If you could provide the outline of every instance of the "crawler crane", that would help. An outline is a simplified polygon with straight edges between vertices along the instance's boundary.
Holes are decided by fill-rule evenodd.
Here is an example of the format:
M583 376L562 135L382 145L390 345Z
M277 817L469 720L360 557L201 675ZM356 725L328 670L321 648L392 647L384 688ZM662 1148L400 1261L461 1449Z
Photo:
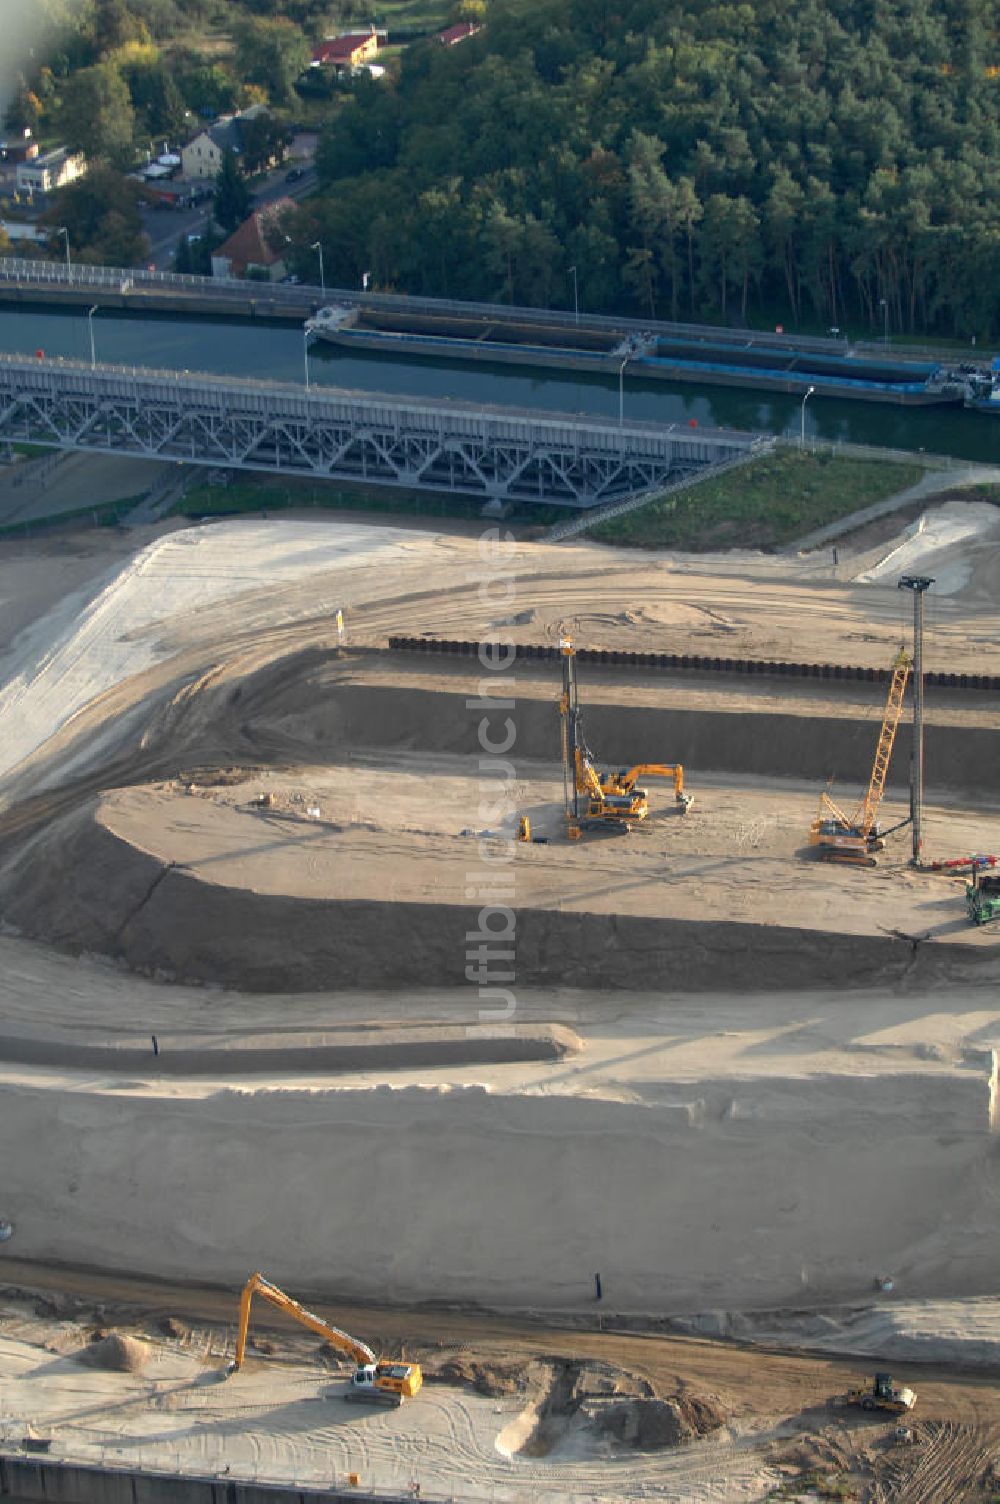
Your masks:
M896 734L903 709L905 693L913 662L903 648L894 661L886 704L867 793L852 815L846 815L825 790L821 797L819 812L811 826L810 843L820 848L822 859L872 867L877 865L876 853L884 848L884 834L876 821L882 800Z
M632 823L644 820L649 814L648 796L645 789L637 786L639 778L662 777L673 781L676 803L683 814L690 806L693 798L684 792L684 771L680 764L639 764L613 772L598 773L583 736L576 677L575 652L571 639L563 638L560 643L563 669L563 688L559 703L564 783L564 799L568 838L577 839L585 828L602 828L622 832L630 831Z
M242 1367L245 1354L253 1295L258 1294L327 1341L332 1347L353 1359L357 1365L345 1398L399 1407L404 1397L413 1397L422 1385L422 1371L417 1364L380 1360L370 1347L309 1311L258 1272L250 1276L241 1294L235 1358L227 1371L230 1375Z

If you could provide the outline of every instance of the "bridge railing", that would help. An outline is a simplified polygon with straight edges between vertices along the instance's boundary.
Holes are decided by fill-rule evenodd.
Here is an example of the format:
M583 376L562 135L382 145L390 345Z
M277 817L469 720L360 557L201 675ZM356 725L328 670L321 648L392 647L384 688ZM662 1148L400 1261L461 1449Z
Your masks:
M872 339L851 341L844 337L779 334L769 331L614 316L528 306L431 298L310 284L260 283L240 279L131 268L106 267L13 257L0 258L0 281L71 287L76 286L104 288L118 292L139 288L245 299L279 298L293 308L311 311L325 304L341 303L388 312L492 319L497 323L540 322L568 330L579 328L619 334L643 334L758 347L792 347L806 352L842 355L852 350L902 363L930 358L988 364L990 355L983 351L962 352L952 349L886 347Z
M363 417L379 422L421 419L429 427L514 437L547 434L582 444L600 442L611 451L626 452L670 445L690 450L748 450L771 443L769 435L733 430L631 420L621 424L612 419L521 408L464 403L452 398L416 398L385 393L359 392L328 386L305 386L258 379L120 365L96 365L66 357L34 358L0 352L0 386L4 371L15 373L20 390L36 386L123 397L138 389L150 397L182 392L217 405L231 399L256 399L260 411L299 411L320 417L332 414L353 420Z

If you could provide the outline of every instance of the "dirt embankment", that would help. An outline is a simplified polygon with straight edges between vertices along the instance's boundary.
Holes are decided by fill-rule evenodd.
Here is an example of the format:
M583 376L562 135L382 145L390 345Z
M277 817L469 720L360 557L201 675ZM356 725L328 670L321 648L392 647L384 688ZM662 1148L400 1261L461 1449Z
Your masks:
M697 709L601 701L599 687L585 695L584 718L587 737L602 762L612 766L640 762L681 761L688 770L814 780L820 785L829 777L852 783L868 782L885 694L873 685L869 709L856 715L836 716L807 710L792 714L784 710L781 684L770 697L746 697L730 687L720 689L717 709ZM452 692L359 683L345 686L337 697L338 729L350 746L378 748L420 749L477 756L479 715L469 708L465 685ZM931 781L950 789L1000 793L1000 759L995 758L996 728L962 724L958 705L955 724L928 724L925 730L925 755ZM555 760L558 756L557 686L553 676L550 698L544 691L519 695L512 716L516 726L515 757ZM889 783L901 787L907 782L910 756L910 727L905 723L899 729Z
M594 1271L601 1272L606 1310L657 1312L869 1300L874 1276L890 1270L910 1294L984 1293L995 1288L995 1245L1000 1226L987 1071L968 1068L954 1075L648 1083L642 1101L508 1094L478 1086L230 1091L160 1096L5 1084L0 1091L0 1136L5 1147L4 1195L15 1220L17 1256L174 1277L179 1269L238 1288L250 1267L263 1267L284 1287L347 1298L423 1300L594 1310ZM73 1210L54 1219L54 1202Z
M466 986L470 935L478 933L480 904L449 901L405 902L373 898L312 898L245 885L225 884L171 863L119 837L91 803L37 836L0 874L0 914L26 935L124 961L134 970L176 982L208 982L257 992L335 990L353 987ZM717 907L695 921L662 913L562 909L551 902L516 901L516 978L519 986L568 986L618 989L670 985L696 990L800 987L835 978L841 986L933 979L946 968L953 978L966 966L973 976L993 964L989 947L922 943L894 933L845 933L804 923L749 923L727 918L726 878L720 878Z

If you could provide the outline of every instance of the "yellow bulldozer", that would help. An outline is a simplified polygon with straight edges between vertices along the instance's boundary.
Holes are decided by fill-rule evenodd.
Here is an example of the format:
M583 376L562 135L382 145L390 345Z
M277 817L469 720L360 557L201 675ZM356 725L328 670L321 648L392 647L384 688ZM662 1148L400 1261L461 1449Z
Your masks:
M866 1411L881 1411L896 1415L908 1414L916 1405L916 1392L906 1386L894 1386L891 1374L878 1371L870 1384L849 1391L843 1398L842 1404L856 1406Z
M336 1350L353 1359L356 1365L345 1399L398 1407L404 1398L414 1397L422 1385L422 1372L418 1364L380 1359L369 1346L309 1311L258 1272L248 1278L241 1295L235 1356L227 1371L229 1375L242 1368L245 1356L253 1297L257 1294L324 1339Z

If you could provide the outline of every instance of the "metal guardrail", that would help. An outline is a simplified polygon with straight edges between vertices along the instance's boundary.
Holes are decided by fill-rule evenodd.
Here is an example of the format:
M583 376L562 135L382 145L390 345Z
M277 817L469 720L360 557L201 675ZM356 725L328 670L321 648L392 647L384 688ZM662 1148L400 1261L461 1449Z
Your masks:
M978 462L919 450L907 450L869 445L840 440L829 441L807 437L804 448L799 437L788 434L775 435L776 445L782 449L798 452L826 454L836 457L863 459L921 465L929 469L973 469Z
M543 322L551 326L570 329L577 327L606 332L688 338L701 342L741 343L751 347L780 347L840 355L851 349L867 356L902 363L930 358L989 365L988 352L922 351L914 347L887 349L873 340L850 342L842 337L779 334L775 332L659 320L646 320L557 309L368 292L356 289L310 285L256 283L229 277L208 277L161 271L95 266L9 257L0 259L0 281L70 287L106 288L120 293L140 289L239 299L277 297L294 309L311 310L321 305L339 303L397 313L407 312L487 318L497 322Z

